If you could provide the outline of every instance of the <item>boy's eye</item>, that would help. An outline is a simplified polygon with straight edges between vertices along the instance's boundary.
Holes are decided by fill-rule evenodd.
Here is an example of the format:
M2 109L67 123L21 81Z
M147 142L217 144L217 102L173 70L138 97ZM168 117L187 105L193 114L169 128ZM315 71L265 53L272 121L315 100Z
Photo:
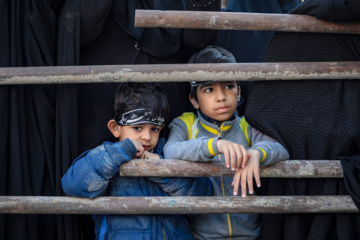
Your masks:
M211 88L206 88L204 91L204 92L209 93L213 91L213 89Z
M161 130L158 128L154 127L150 129L154 132L159 132Z
M135 129L133 130L139 131L143 128L140 128L142 127L136 126L132 128Z
M225 89L233 89L235 87L234 84L227 84L225 87Z

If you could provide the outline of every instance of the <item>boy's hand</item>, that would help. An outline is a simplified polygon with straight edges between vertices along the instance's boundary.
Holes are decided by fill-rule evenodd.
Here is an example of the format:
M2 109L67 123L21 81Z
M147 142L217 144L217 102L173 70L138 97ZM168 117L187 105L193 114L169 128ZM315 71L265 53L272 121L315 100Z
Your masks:
M145 150L141 156L137 158L142 159L161 159L159 155L154 153L152 153L148 151Z
M131 140L137 150L137 152L135 156L136 157L138 158L143 155L144 151L144 148L141 143L135 140Z
M217 141L217 145L219 152L224 154L226 166L227 168L231 167L231 170L235 171L236 170L240 169L240 167L243 168L247 165L248 159L250 155L247 151L244 146L227 140L221 139Z
M254 176L257 186L260 187L261 185L259 172L260 156L260 155L258 151L254 149L250 149L249 152L251 155L248 162L247 166L243 169L239 169L235 174L233 181L231 185L233 186L233 194L238 196L239 184L241 181L241 185L242 197L246 197L246 193L247 187L247 185L249 190L249 194L254 194L253 183L253 178Z

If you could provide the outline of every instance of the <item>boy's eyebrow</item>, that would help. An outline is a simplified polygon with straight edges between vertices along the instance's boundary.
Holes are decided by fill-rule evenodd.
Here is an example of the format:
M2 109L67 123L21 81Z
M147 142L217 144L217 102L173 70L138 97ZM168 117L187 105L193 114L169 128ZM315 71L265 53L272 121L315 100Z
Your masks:
M202 85L198 86L200 87L200 89L207 87L208 87L215 84L217 82L209 82L211 83L206 83Z
M207 87L208 87L215 84L216 83L218 82L209 82L211 83L206 83L202 85L200 85L200 89ZM220 84L226 85L224 84L234 83L235 85L235 82L233 81L221 81Z
M151 123L139 123L141 124L128 125L126 126L135 127L141 127L148 124L152 126L150 127L161 127L161 126Z
M227 84L234 83L235 84L237 82L233 81L222 81L221 84Z

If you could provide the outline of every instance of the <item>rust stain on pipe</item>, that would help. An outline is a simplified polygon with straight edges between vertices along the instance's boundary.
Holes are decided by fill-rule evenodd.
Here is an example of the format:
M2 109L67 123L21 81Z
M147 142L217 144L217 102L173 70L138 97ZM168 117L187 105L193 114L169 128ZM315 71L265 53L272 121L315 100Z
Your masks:
M94 66L43 67L26 67L0 68L0 84L48 84L81 83L124 82L187 82L192 80L201 81L215 80L220 81L250 81L283 80L319 80L360 79L360 62L298 62L296 63L254 63L202 64L186 64L130 65Z

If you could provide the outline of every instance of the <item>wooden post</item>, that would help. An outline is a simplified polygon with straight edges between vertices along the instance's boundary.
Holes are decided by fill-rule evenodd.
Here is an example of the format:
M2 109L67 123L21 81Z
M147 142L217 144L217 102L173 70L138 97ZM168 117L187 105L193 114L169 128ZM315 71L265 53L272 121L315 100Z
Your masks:
M197 162L180 160L162 159L134 159L121 165L120 170L120 176L135 176L148 177L152 176L157 177L221 177L233 177L235 172L226 168L224 162ZM283 178L343 178L343 172L340 161L332 160L288 160L271 165L260 169L260 177Z
M219 197L117 197L101 197L93 199L66 197L21 196L0 196L0 214L199 214L222 213L360 213L350 196L250 196L243 198L239 196Z
M349 22L343 23L323 21L311 16L306 15L286 14L243 13L237 12L216 12L194 11L170 11L148 10L135 10L135 27L144 27L179 28L208 29L239 30L276 31L297 32L337 33L360 34L360 22Z
M255 81L278 80L317 80L360 79L360 61L348 62L299 62L277 63L228 63L206 64L196 64L130 65L94 66L40 67L22 67L0 68L0 85L21 84L54 84L77 83L127 82L174 82L205 81L213 80L216 81Z

